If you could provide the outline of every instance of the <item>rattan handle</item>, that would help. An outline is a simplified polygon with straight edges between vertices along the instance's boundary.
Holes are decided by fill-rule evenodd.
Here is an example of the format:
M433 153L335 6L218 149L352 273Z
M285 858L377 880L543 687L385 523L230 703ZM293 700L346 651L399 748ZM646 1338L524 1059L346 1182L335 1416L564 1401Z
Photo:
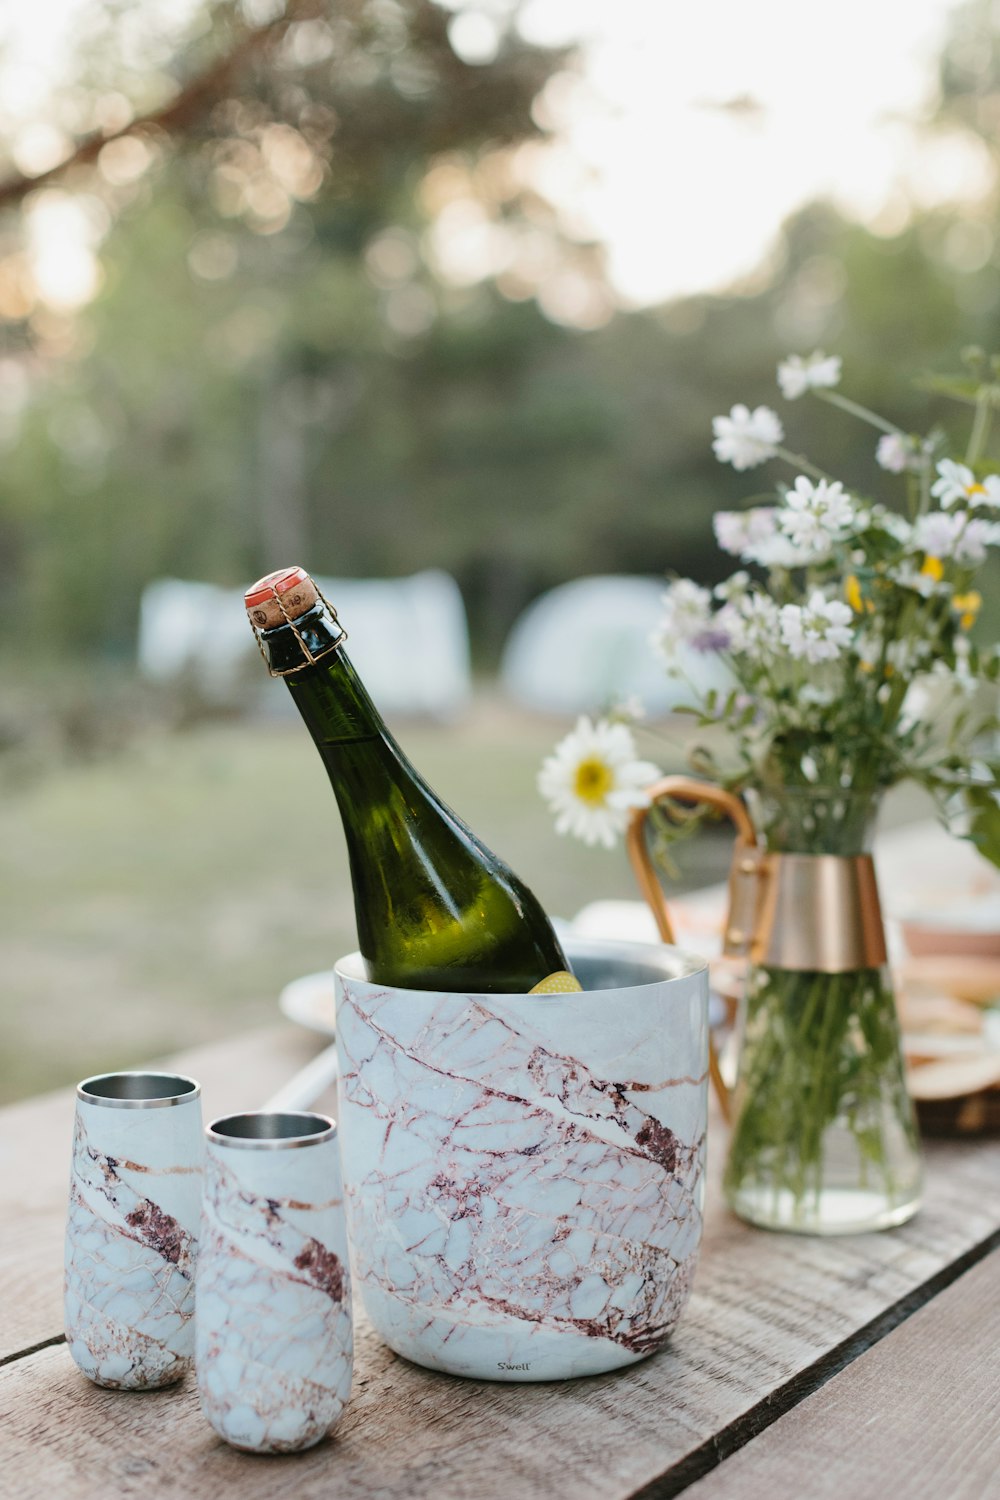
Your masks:
M673 925L661 884L647 846L645 827L647 819L657 802L666 797L694 805L709 805L726 814L733 824L741 841L751 847L757 843L752 822L743 801L735 795L712 783L681 775L672 775L663 778L648 788L649 804L632 812L626 839L628 854L639 889L652 910L662 940L670 945L675 941Z
M716 784L681 775L671 775L661 779L648 789L649 804L634 811L631 816L626 839L629 858L640 891L653 913L662 941L670 945L675 942L674 929L666 899L646 841L646 821L656 803L666 797L696 806L707 805L715 808L728 817L736 829L739 849L756 846L756 837L751 819L741 799ZM731 1119L730 1095L721 1073L717 1052L710 1034L709 1041L709 1061L710 1075L725 1118ZM732 933L731 920L726 918L727 947ZM731 901L735 893L731 876L730 893Z

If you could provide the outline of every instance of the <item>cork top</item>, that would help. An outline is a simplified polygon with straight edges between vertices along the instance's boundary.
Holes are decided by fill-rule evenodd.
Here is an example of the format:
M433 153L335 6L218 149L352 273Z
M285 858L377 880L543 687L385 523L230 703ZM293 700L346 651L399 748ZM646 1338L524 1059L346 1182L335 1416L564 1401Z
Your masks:
M250 621L257 630L267 630L281 625L292 619L296 619L313 607L319 597L317 588L308 573L300 566L278 569L258 580L245 592L245 604Z

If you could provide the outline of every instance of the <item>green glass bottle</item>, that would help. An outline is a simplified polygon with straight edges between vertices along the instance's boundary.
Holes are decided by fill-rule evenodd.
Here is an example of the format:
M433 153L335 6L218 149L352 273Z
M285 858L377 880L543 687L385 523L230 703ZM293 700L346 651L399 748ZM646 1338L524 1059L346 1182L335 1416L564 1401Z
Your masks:
M482 993L529 991L569 967L550 923L537 899L434 793L393 738L342 648L345 634L308 575L299 567L268 574L245 593L248 613L271 673L282 675L324 762L339 805L350 861L360 950L372 981L405 988Z

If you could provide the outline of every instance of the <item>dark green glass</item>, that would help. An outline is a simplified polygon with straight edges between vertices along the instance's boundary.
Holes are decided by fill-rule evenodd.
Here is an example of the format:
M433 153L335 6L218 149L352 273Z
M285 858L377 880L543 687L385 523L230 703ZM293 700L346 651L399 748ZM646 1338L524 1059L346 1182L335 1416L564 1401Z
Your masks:
M323 759L338 802L350 859L360 949L372 981L407 988L451 991L525 993L553 973L569 966L541 904L508 867L479 840L427 785L390 733L343 650L328 648L339 632L325 607L319 603L294 623L263 632L260 639L271 666L281 673ZM319 661L307 665L295 631L304 637Z

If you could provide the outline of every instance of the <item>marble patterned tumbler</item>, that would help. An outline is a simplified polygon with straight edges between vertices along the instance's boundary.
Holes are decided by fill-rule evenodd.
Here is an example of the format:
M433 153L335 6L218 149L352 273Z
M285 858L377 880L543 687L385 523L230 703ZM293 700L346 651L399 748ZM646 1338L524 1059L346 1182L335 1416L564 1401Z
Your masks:
M194 1283L201 1196L202 1135L199 1085L187 1077L149 1073L115 1073L87 1079L78 1086L66 1241L65 1326L68 1349L80 1370L98 1385L127 1390L155 1389L181 1380L192 1364L194 1348Z
M576 940L566 948L584 992L541 997L400 990L368 982L358 954L337 965L340 1131L353 1267L370 1319L388 1346L418 1363L455 1374L515 1382L594 1374L634 1362L656 1351L669 1336L689 1296L701 1238L707 1087L707 974L704 962L658 946Z
M316 1445L335 1425L350 1392L353 1361L350 1286L336 1126L328 1117L309 1113L250 1113L217 1120L208 1127L196 1332L197 1379L203 1411L217 1435L235 1447L257 1453L293 1452Z

